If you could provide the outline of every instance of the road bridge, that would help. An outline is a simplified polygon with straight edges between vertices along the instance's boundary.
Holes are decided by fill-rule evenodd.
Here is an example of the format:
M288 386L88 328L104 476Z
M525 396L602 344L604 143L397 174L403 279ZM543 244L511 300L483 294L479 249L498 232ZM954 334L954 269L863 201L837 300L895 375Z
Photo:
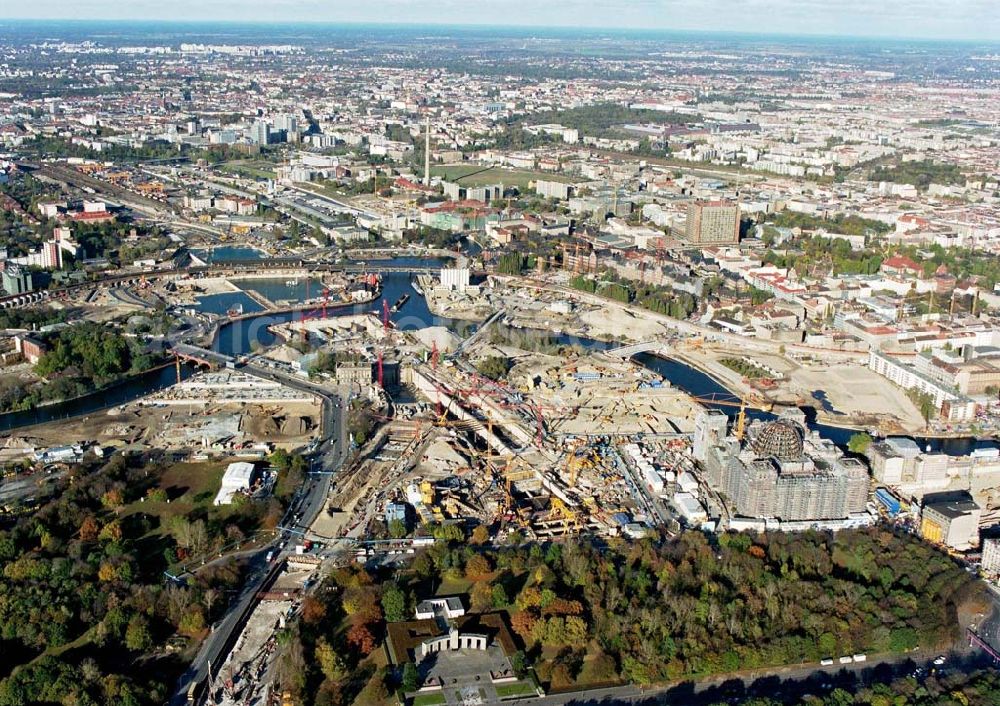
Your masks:
M190 361L202 365L206 365L216 367L225 367L234 368L236 364L236 358L207 349L188 344L178 343L172 349L175 355L183 360Z
M660 339L649 340L604 351L606 356L627 359L641 353L656 351L668 346L666 342Z

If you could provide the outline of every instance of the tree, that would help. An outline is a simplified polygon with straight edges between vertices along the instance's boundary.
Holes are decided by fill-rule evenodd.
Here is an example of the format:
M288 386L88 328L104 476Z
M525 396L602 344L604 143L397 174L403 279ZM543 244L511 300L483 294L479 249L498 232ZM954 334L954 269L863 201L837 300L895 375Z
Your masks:
M411 692L416 691L420 684L420 680L418 671L415 665L411 662L407 662L404 666L402 674L402 680L401 685L404 692Z
M471 543L475 545L482 545L489 541L490 536L489 529L484 525L477 525L473 531L471 537Z
M509 361L506 357L498 356L489 356L479 361L476 366L479 373L488 378L495 380L501 380L507 377L510 367Z
M129 650L137 652L146 652L152 645L152 638L149 627L148 621L142 616L135 616L129 622L126 628L125 635L125 645Z
M466 577L474 581L478 581L491 575L492 568L488 560L482 554L475 554L466 561L465 572Z
M315 656L320 669L326 678L335 682L339 682L347 676L348 672L347 667L339 653L332 647L325 637L320 637L317 641L315 648Z
M318 624L326 615L326 605L314 596L308 596L303 599L301 613L303 621L307 624L312 625Z
M391 583L384 588L381 602L385 616L386 622L398 622L406 619L406 597L402 590L394 583Z
M848 442L848 449L853 453L861 455L865 454L873 442L873 438L867 432L859 432L852 435Z
M388 524L388 531L391 538L400 539L407 536L408 530L405 522L399 519L393 519Z
M349 630L347 634L347 643L358 651L362 656L366 656L374 650L376 642L374 637L368 627L363 624L354 624Z
M929 421L933 418L937 411L937 406L933 397L927 393L919 393L917 397L918 408L921 415L925 421L925 426L929 426Z

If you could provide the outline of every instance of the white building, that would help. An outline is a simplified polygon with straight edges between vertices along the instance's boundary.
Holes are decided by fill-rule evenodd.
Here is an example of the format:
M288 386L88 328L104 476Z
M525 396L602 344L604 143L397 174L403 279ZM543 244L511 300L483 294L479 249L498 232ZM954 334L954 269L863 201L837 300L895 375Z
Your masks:
M974 401L949 389L942 383L917 370L911 361L900 358L894 358L873 349L870 353L869 368L904 389L909 390L913 389L932 397L935 405L943 418L954 422L975 419L976 406Z
M255 469L254 464L247 462L237 462L229 465L223 475L220 489L214 500L214 506L230 504L237 492L245 492L250 489Z
M464 292L469 287L470 279L470 270L467 268L441 268L441 286L446 289L460 292Z
M982 540L982 553L981 566L983 574L989 577L996 577L1000 576L1000 537L989 537Z

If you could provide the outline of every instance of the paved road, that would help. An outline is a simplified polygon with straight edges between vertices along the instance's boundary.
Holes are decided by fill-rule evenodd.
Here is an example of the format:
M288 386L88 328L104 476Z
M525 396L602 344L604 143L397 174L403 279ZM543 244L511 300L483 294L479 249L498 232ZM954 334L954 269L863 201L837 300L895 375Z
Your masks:
M627 686L548 696L542 698L504 703L543 706L589 706L675 704L687 706L704 706L717 703L739 703L752 697L765 697L797 703L806 695L823 695L838 687L853 691L874 681L885 681L911 674L920 666L927 674L933 667L934 654L922 654L918 656L888 656L884 659L843 666L822 667L816 664L767 670L696 682L685 682L667 687L642 688L631 685ZM969 669L987 666L991 663L983 654L974 652L950 655L943 669Z

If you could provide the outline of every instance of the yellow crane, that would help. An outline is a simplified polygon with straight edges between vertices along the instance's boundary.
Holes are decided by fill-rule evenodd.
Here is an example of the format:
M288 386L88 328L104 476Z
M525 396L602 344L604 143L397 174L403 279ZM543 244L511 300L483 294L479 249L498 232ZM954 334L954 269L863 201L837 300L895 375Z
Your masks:
M745 435L746 429L746 420L747 398L745 395L741 397L740 408L737 418L734 430L734 435L737 440L742 441Z

